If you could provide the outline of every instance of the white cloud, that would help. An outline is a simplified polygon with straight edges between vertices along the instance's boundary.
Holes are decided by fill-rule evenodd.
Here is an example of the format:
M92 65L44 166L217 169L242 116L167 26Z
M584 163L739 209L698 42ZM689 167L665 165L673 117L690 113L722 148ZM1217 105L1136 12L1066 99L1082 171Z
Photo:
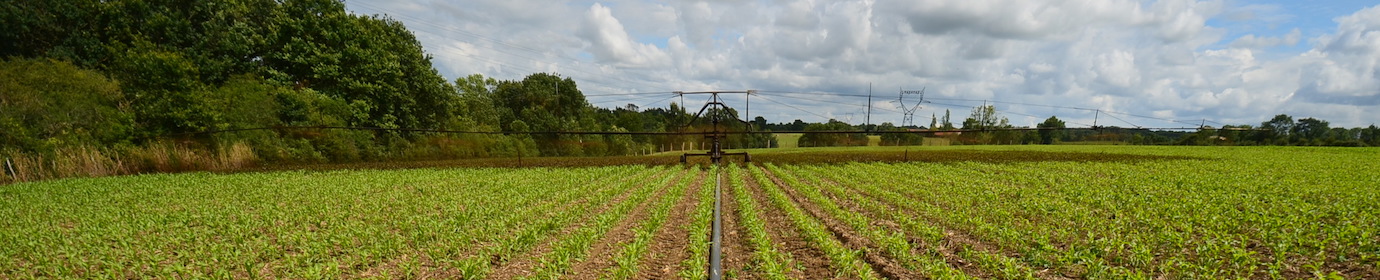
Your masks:
M1316 45L1314 49L1295 59L1307 70L1302 73L1305 81L1300 90L1304 99L1321 103L1369 105L1373 107L1380 104L1380 63L1380 5L1356 12L1351 15L1335 19L1338 24L1336 33L1324 35L1314 40Z
M596 3L587 12L584 24L578 32L579 36L589 42L590 46L586 50L593 54L600 62L609 63L622 67L636 68L661 67L668 66L669 58L663 51L654 45L636 42L631 39L619 20L613 17L610 9Z
M979 99L1109 110L1168 119L1206 119L1235 124L1257 124L1278 113L1319 117L1344 126L1368 125L1376 118L1360 112L1380 109L1380 8L1373 7L1338 17L1331 33L1285 25L1296 16L1276 6L1221 0L1053 0L1031 1L977 0L849 0L839 1L793 0L755 1L735 0L652 2L639 0L581 1L558 3L525 0L444 2L402 1L370 5L392 7L409 14L398 18L414 29L445 74L452 77L481 73L505 79L519 78L528 72L557 70L576 79L587 93L751 88L773 90L862 94L872 82L877 98L895 98L895 88L929 87L927 97ZM781 96L772 99L804 108L806 112L768 102L754 103L754 112L774 122L794 120L823 121L814 114L841 116L858 111L865 101L850 97L822 97L834 102L801 101ZM1075 109L1012 105L1000 108L1011 113L1046 116L1053 114L1082 123L1092 123L1092 113ZM1251 32L1227 32L1236 25L1269 24L1265 29L1291 30L1286 34L1263 35ZM960 120L972 102L951 106L929 105L916 114L925 115L950 108ZM1142 126L1180 126L1161 120L1120 116ZM872 117L874 123L900 121L900 113L880 111ZM1311 50L1289 52L1290 46L1309 45ZM466 32L435 30L436 23ZM1211 26L1214 19L1230 26Z

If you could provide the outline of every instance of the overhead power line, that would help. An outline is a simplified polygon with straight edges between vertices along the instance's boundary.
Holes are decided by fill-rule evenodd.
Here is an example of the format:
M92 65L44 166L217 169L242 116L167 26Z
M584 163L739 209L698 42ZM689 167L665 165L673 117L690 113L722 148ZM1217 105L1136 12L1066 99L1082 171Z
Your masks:
M569 70L587 75L585 81L611 88L620 88L609 83L597 81L589 77L605 77L615 79L627 84L637 84L651 88L661 86L647 81L630 80L618 75L595 74L586 69L579 69L587 65L580 60L557 52L547 52L516 44L509 43L473 32L455 28L393 11L370 3L354 2L353 4L381 14L400 19L406 19L419 25L410 26L412 31L430 34L443 40L463 42L446 35L453 34L458 34L489 42L493 44L503 46L503 48L496 48L479 44L470 44L500 53L535 62L560 65ZM442 45L441 47L459 51L461 55L532 73L545 72L523 66L493 60L470 54L465 50L448 45ZM526 52L539 57L550 55L575 63L571 64L563 64L553 63L544 59L516 53L509 50Z
M640 95L663 94L670 95L674 96L673 93L674 92L667 91L663 92L646 92L626 93L622 93L600 94L586 94L583 96L590 97L616 96L625 96Z
M826 120L834 119L829 117L807 110L788 104L767 98L764 96L760 96L760 99L792 108L813 115L817 116Z
M928 95L925 99L932 100L942 100L972 102L985 102L989 103L1051 108L1077 110L1105 113L1166 122L1198 126L1202 125L1199 121L1207 123L1212 123L1220 125L1227 125L1223 123L1204 119L1188 121L1149 116L1125 112L1113 111L1091 108L1072 106L1040 104L1024 102L1015 102L1009 101L960 98L930 97ZM796 95L827 96L852 97L867 97L867 95L829 92L809 92L787 91L764 91L760 92ZM1131 125L1136 126L1135 124L1120 118L1112 116L1114 118ZM969 107L973 106L948 104L948 106ZM936 103L930 102L933 104L943 104L941 103ZM1005 111L1008 113L1015 113L1010 111Z

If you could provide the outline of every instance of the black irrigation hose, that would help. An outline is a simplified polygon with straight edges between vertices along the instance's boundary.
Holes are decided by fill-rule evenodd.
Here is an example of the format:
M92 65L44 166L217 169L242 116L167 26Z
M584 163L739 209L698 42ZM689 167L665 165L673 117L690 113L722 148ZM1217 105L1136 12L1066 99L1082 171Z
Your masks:
M623 132L601 131L468 131L433 129L403 128L359 127L336 126L274 126L270 127L243 128L167 134L154 137L161 138L248 131L269 130L304 130L308 129L341 130L388 131L397 132L419 132L453 134L499 135L519 134L536 135L709 135L720 134L737 135L760 134L789 133L842 134L866 133L871 134L925 134L948 133L1014 131L1069 130L1095 130L1114 129L1137 130L1215 130L1238 131L1265 131L1268 129L1223 128L1187 127L1135 128L1127 128L1100 126L1081 128L1024 128L962 129L940 130L923 130L867 131L857 130L803 131L799 130L771 131L736 131L662 132Z
M721 254L721 245L722 241L721 226L721 190L722 173L716 173L715 196L713 215L712 231L710 249L708 273L708 279L713 280L718 280L722 277Z

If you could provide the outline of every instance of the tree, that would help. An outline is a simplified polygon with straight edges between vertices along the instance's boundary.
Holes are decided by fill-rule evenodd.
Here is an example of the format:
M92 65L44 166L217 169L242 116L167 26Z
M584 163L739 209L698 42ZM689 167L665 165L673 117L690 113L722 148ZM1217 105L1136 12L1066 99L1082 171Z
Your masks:
M1313 118L1305 118L1303 119L1299 119L1292 128L1291 134L1298 144L1309 145L1322 144L1318 142L1325 138L1330 129L1327 121L1320 120Z
M367 118L358 125L383 127L436 128L451 117L455 90L432 68L430 56L425 54L415 36L400 22L384 17L354 15L345 12L343 2L332 0L285 1L280 8L282 12L270 50L261 60L270 68L268 78L282 82L315 89L328 95L340 97L350 102L361 100L369 106L359 107Z
M966 118L963 129L974 129L981 130L998 128L1008 123L1007 119L996 112L994 105L987 105L985 106L979 106L974 108L967 120Z
M790 130L794 131L798 131L805 130L808 124L799 119L795 119L789 126Z
M132 116L127 113L127 105L122 101L123 95L117 83L98 72L82 69L70 63L43 59L17 59L0 62L0 101L0 151L10 149L32 152L44 152L67 146L112 144L128 141L132 129Z
M918 145L923 144L924 137L917 133L887 133L881 135L881 145ZM902 127L897 127L893 124L889 122L885 122L878 126L878 131L907 131L908 128Z
M934 116L936 115L932 113L931 120L931 122L928 128L929 129L934 130L932 129L936 129L937 121L939 120Z
M589 105L573 80L548 73L534 73L519 81L500 81L493 91L495 104L505 109L500 109L502 122L510 124L517 120L523 121L534 131L593 131L600 128L593 115L593 108ZM543 155L579 156L585 154L586 137L567 135L546 134L533 136ZM599 151L603 147L592 147ZM511 126L504 129L511 130Z
M835 133L810 133L807 131L843 131L856 130L853 126L843 122L831 119L826 123L813 123L806 126L805 132L799 140L799 147L806 147L843 146L862 146L867 145L868 139L863 133L849 133L845 134Z
M1260 127L1265 130L1260 136L1262 144L1273 142L1279 143L1277 141L1286 140L1289 136L1291 131L1293 131L1294 121L1291 116L1284 114L1280 114L1268 121L1262 123Z
M519 133L510 135L509 136L511 140L505 142L510 142L513 146L513 155L530 157L540 155L537 145L533 138L530 134ZM527 124L519 120L518 121L514 121L508 126L515 132L528 132L529 128Z
M206 102L205 93L209 86L199 81L199 66L190 59L177 52L164 51L153 45L145 44L130 49L119 55L109 66L113 72L113 76L122 81L121 87L129 94L129 101L143 136L153 136L171 133L197 132L211 129L211 125L214 121L208 113L211 109Z
M975 107L968 118L963 121L963 129L968 130L983 130L983 132L973 133L964 133L965 138L978 143L990 143L994 140L1000 143L1008 143L1014 141L1015 135L1006 131L988 132L984 130L991 130L1011 128L1008 119L997 113L993 105Z
M1052 144L1059 140L1062 137L1063 133L1062 129L1066 128L1066 123L1054 116L1052 116L1043 122L1037 125L1038 130L1039 140L1042 144Z
M946 108L945 114L942 119L941 122L941 126L940 130L954 130L955 128L952 122L951 123L950 111Z
M1362 130L1360 138L1362 142L1370 146L1380 146L1380 128L1373 124L1368 127Z
M458 78L454 84L458 92L456 118L464 120L470 120L473 124L488 130L496 130L503 126L501 122L503 120L502 116L511 116L513 113L495 102L494 91L498 85L498 81L492 78L487 78L479 74L474 74L466 77ZM454 129L476 129L472 127L450 127Z

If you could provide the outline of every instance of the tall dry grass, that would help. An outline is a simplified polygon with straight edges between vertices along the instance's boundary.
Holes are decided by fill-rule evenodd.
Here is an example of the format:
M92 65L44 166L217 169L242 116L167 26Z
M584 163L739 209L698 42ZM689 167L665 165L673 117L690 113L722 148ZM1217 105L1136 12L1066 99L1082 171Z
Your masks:
M32 154L12 152L0 154L0 184L77 177L96 177L157 172L214 171L235 171L253 167L259 162L253 151L247 144L238 143L213 149L196 149L183 145L160 143L135 148L116 150L103 150L90 147L80 147L59 149L50 155Z

